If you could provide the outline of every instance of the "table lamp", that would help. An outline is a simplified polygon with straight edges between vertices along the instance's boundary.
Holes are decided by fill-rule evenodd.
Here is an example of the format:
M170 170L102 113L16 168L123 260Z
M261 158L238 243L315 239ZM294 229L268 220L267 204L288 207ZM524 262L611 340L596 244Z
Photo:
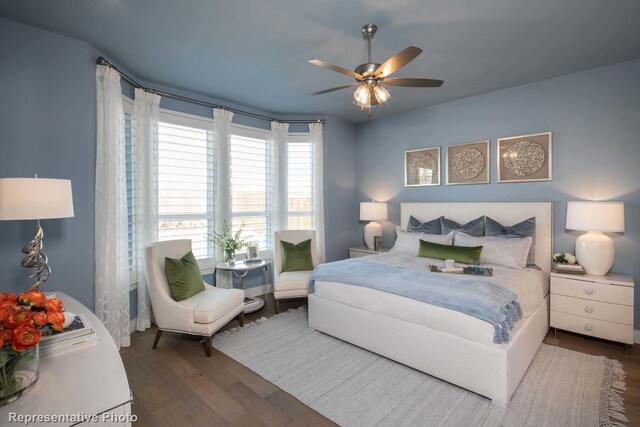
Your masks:
M29 276L29 279L38 279L27 290L37 290L48 278L51 272L47 257L43 251L43 231L40 225L40 220L73 217L74 213L72 196L71 181L62 179L41 179L36 176L35 178L0 178L0 220L37 220L36 234L33 240L23 247L22 251L25 255L21 262L22 266L26 268L36 268L35 272Z
M364 238L366 246L370 249L374 250L375 241L375 237L384 235L382 226L375 221L382 221L387 220L388 216L387 211L387 203L367 202L360 202L360 215L359 219L362 221L371 221L364 227Z
M577 238L575 246L575 252L578 263L583 266L586 274L601 276L606 275L614 264L615 256L615 245L612 239L603 232L624 232L624 204L620 202L567 202L567 209L566 228L570 230L588 231Z

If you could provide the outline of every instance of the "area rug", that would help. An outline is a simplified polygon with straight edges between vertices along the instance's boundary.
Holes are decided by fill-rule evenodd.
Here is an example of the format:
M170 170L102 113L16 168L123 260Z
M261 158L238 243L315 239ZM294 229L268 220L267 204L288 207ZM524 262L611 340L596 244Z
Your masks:
M620 362L543 344L534 359L507 408L499 407L486 398L314 330L308 328L306 306L268 319L261 319L248 325L214 336L213 346L341 426L623 426L625 421L622 394L625 389L625 375Z

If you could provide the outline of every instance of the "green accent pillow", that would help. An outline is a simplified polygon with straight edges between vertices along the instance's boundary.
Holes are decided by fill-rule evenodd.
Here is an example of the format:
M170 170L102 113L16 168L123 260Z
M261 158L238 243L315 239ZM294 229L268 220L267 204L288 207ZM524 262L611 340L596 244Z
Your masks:
M291 242L281 241L282 272L299 271L306 271L314 269L313 264L311 250L311 238L297 244L289 243Z
M171 292L172 298L176 301L181 301L187 299L204 290L204 284L197 261L191 250L187 254L180 259L174 259L165 257L165 271L167 279Z
M419 257L424 257L443 260L452 259L459 263L467 264L469 260L475 260L479 261L483 246L469 247L446 245L428 242L421 239L420 238Z

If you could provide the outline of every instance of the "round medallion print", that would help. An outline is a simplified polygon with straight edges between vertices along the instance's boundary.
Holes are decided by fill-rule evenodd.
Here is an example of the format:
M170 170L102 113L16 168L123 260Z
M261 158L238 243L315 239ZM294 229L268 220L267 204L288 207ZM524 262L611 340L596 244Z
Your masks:
M409 170L410 177L412 182L423 184L433 182L433 178L437 172L437 160L433 155L426 153L414 154L410 163Z
M533 141L524 140L513 144L506 152L503 158L505 167L508 171L517 176L524 177L532 175L541 169L544 165L546 156L544 150L541 145Z
M483 171L485 160L484 156L478 149L466 147L462 149L455 154L452 160L451 166L453 172L459 179L470 180L477 177Z

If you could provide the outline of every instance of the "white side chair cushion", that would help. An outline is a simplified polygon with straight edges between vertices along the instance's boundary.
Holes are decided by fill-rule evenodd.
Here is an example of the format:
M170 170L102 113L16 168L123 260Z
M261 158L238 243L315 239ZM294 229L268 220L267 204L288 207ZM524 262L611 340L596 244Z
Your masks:
M205 324L211 323L221 318L234 309L244 301L244 292L239 289L222 289L208 286L205 290L185 300L179 302L178 304L192 311L193 318L193 322Z
M297 271L287 272L281 273L279 277L275 280L274 287L274 291L282 291L308 289L309 282L312 271Z

